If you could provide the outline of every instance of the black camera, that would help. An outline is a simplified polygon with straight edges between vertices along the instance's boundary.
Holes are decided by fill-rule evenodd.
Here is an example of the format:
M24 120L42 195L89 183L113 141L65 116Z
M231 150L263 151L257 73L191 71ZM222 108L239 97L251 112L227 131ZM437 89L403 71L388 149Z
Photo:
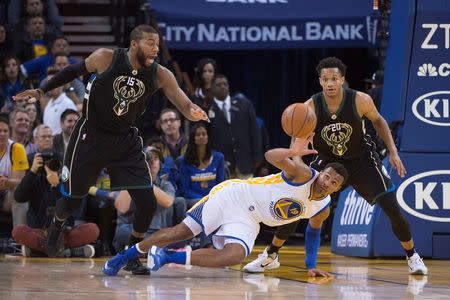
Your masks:
M59 171L59 170L61 167L61 162L56 154L50 149L44 149L41 154L41 156L43 159L44 163L50 170L55 171Z

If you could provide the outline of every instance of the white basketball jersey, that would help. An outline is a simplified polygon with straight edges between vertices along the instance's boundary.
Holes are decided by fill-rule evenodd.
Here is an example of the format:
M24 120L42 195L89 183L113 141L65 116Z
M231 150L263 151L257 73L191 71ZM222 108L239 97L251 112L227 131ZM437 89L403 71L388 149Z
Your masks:
M294 183L289 181L282 172L264 177L258 177L245 180L234 179L223 182L212 189L209 195L210 198L220 197L216 200L223 209L225 214L235 219L240 218L250 218L258 223L261 222L269 226L277 226L293 222L299 219L308 219L312 217L330 204L330 195L320 200L310 200L312 184L319 173L311 168L313 173L312 177L307 182L301 183Z

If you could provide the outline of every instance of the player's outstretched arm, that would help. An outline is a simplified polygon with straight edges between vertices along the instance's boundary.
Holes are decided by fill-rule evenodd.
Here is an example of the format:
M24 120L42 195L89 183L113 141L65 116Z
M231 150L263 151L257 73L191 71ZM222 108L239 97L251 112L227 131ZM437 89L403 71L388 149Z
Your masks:
M306 229L305 238L305 250L306 254L305 261L306 268L308 269L308 276L313 277L319 276L328 277L333 277L333 275L323 270L316 268L316 263L317 259L318 251L320 247L320 238L321 228L323 223L330 214L330 208L328 207L321 212L310 219L308 225Z
M173 74L166 68L162 66L158 66L157 73L158 83L159 87L163 89L164 92L167 97L177 108L185 117L191 121L196 121L203 120L209 122L209 119L207 115L200 107L193 103L181 89L178 84Z
M313 134L307 138L296 138L291 144L290 148L277 148L269 150L265 153L265 157L267 161L276 167L284 171L287 176L291 178L295 178L296 180L303 181L308 180L311 176L311 169L299 158L309 154L315 154L318 152L316 150L308 149L308 144L312 142ZM295 157L297 159L290 159Z
M81 76L103 69L105 64L109 65L112 57L112 50L101 48L92 53L86 60L68 66L58 72L41 87L43 88L26 90L12 97L14 101L23 100L27 101L30 103L37 101L46 93L51 90L64 85Z

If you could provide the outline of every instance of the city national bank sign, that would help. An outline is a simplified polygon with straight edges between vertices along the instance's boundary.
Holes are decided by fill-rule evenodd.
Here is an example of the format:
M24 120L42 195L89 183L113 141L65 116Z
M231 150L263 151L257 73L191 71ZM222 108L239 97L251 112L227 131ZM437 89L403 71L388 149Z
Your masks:
M171 49L252 49L326 47L373 47L376 43L378 20L376 16L337 18L308 19L307 15L296 20L284 20L281 14L279 19L275 15L269 19L250 18L246 19L228 17L204 20L195 16L188 18L178 18L167 15L158 16L158 24L165 41ZM285 6L289 4L288 0L205 0L206 3L222 4L224 10L244 9L249 11L249 16L252 12L251 8L257 5L265 5L269 10L276 6ZM226 15L233 15L231 12Z

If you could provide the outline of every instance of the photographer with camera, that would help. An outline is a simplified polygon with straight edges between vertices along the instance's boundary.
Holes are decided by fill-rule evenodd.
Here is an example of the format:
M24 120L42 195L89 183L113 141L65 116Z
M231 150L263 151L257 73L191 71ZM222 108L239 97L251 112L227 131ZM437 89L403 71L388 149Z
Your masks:
M46 254L46 236L45 231L48 227L54 214L54 207L58 198L61 197L59 175L62 163L62 159L52 152L53 137L51 129L46 125L39 125L33 132L34 137L38 152L29 156L29 161L32 161L32 165L23 178L17 187L14 194L17 202L25 203L29 202L29 209L27 215L27 225L18 225L14 227L12 233L13 237L17 243L24 245L26 250L30 249L39 252L38 255ZM96 224L90 223L86 223L72 228L68 227L64 235L64 246L66 249L63 253L64 256L93 257L95 253L94 248L88 244L96 240L99 234L99 230ZM25 255L29 255L31 251L26 251Z

